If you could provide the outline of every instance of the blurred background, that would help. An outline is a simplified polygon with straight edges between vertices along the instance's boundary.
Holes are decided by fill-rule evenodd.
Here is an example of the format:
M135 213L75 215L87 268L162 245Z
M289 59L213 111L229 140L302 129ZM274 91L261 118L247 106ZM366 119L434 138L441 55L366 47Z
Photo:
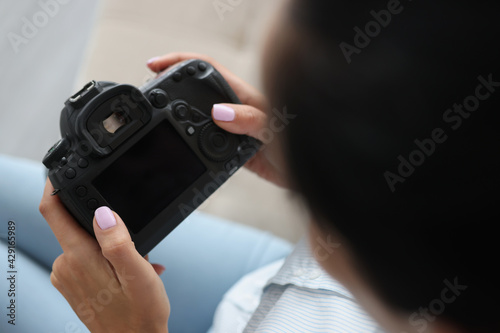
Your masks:
M175 51L189 51L207 54L256 87L261 88L260 60L266 33L272 24L275 13L282 0L144 0L140 1L128 0L1 0L0 5L0 153L40 161L51 146L60 138L59 115L65 100L89 80L102 80L133 84L139 86L154 75L146 67L146 61L152 57ZM265 182L243 168L236 174L199 209L236 222L265 230L293 242L297 241L303 232L307 217L298 201L287 191Z

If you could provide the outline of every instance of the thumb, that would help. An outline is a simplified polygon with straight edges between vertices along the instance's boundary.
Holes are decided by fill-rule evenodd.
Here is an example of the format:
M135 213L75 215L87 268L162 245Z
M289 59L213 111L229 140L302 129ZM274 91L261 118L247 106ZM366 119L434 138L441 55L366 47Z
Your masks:
M118 278L122 284L136 277L141 278L145 275L152 269L151 265L138 253L132 241L128 230L121 218L107 207L104 206L99 208L95 211L94 225L93 225L96 238L101 248L103 255L113 267Z
M212 111L212 116L216 124L223 129L234 134L244 134L258 139L262 135L262 131L267 125L267 116L264 111L262 111L254 107L248 105L234 104L214 104Z

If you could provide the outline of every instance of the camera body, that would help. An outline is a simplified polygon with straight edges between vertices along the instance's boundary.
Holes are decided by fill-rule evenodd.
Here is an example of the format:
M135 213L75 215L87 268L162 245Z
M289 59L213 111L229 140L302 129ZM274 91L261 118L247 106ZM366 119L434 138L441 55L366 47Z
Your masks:
M138 89L130 85L92 81L65 102L60 121L61 138L48 152L43 162L48 169L48 176L61 200L69 211L86 230L93 235L93 218L95 210L101 206L107 206L116 211L125 222L137 249L142 255L146 254L178 225L237 170L259 150L260 142L248 136L231 134L221 129L211 119L211 109L215 103L239 103L238 99L220 73L209 63L193 58L176 65Z

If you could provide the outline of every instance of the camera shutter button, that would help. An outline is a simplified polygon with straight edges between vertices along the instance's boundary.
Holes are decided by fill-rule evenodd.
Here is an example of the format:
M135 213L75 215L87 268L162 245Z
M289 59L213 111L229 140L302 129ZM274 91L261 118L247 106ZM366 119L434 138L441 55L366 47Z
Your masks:
M168 103L168 97L166 93L163 90L159 89L155 89L150 92L149 96L149 100L154 107L159 108L165 108Z

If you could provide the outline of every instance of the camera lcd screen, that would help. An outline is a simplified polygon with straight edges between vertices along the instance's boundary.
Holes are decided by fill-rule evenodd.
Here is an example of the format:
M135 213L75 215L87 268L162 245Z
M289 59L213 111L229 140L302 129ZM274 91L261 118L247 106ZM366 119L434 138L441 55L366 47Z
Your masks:
M207 169L168 121L163 121L118 159L95 179L93 184L116 212L120 215L131 232L138 233L153 219L201 176Z

